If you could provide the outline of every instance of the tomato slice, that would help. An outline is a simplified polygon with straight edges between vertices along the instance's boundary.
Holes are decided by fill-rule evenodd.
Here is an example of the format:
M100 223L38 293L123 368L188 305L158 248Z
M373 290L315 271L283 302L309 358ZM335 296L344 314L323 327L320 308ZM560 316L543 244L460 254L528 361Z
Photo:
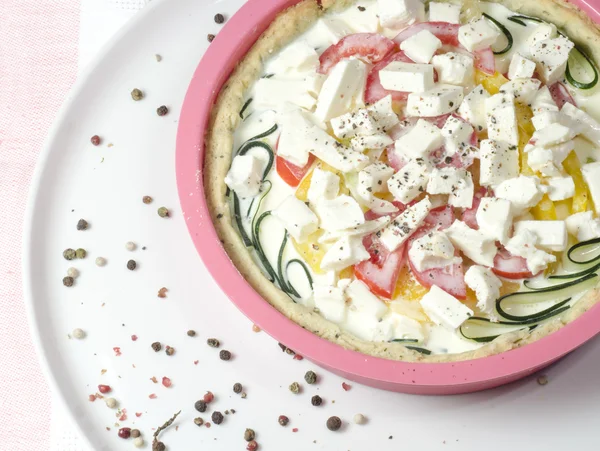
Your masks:
M451 226L455 219L454 211L452 207L448 205L444 206L437 207L431 210L427 216L424 221L425 227L429 229L443 230Z
M477 222L476 215L477 211L482 198L487 194L487 188L481 187L478 192L475 193L473 200L472 207L463 211L461 219L464 222L471 228L478 231L479 227Z
M474 61L475 68L489 75L494 75L495 71L495 57L490 46L488 48L477 51L473 53Z
M461 45L458 40L458 30L461 26L458 24L452 24L444 22L423 22L414 24L401 31L393 40L398 44L424 29L434 34L444 45L449 45L457 47Z
M396 286L400 271L406 262L405 243L393 252L387 254L381 265L376 264L370 260L363 261L354 266L354 274L356 278L364 282L369 288L372 293L387 299L391 299Z
M496 275L510 279L522 279L534 277L534 275L528 269L526 261L523 257L514 256L504 248L500 248L494 260L494 266L492 270Z
M325 50L319 59L320 65L317 71L322 74L326 74L340 61L351 56L357 56L372 63L377 63L384 59L388 54L397 49L397 44L393 41L377 33L358 33L346 36L336 43Z
M570 94L567 88L560 82L556 82L548 87L551 95L554 101L561 110L565 103L570 103L575 106L577 106L573 98Z
M416 270L409 258L409 266L415 277L418 282L425 287L429 288L434 285L455 297L462 300L466 299L467 292L464 280L464 270L461 262L441 268L434 268L420 272Z
M315 159L315 155L310 154L307 164L303 167L296 166L280 156L276 156L276 169L278 174L283 180L287 184L292 187L297 187L311 167Z

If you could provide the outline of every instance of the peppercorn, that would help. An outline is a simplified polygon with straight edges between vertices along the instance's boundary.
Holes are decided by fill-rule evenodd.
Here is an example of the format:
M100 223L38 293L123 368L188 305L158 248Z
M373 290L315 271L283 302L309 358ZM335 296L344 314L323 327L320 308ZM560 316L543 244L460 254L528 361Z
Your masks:
M162 346L160 342L155 342L151 344L152 349L156 352L159 352L162 348Z
M137 438L141 436L141 431L137 429L132 429L131 432L131 437L133 438Z
M197 333L193 330L189 330L188 329L187 334L190 337L194 337L196 334Z
M207 409L207 403L203 400L199 400L195 402L194 406L196 410L202 413L206 411Z
M317 379L317 375L312 371L307 371L305 374L304 378L307 383L309 384L313 384L315 383Z
M223 421L224 417L222 413L218 411L216 411L212 413L211 418L214 424L220 425Z
M353 420L355 424L365 424L366 422L366 417L362 414L359 413L354 415Z
M160 116L164 116L169 113L167 112L169 111L167 107L164 105L163 105L157 108L157 115Z
M358 6L358 10L362 12L363 12L367 9L363 6Z
M194 423L198 426L202 426L204 424L204 420L200 417L196 417L194 420Z
M157 294L159 298L166 298L166 292L169 290L165 287L163 287L159 289L158 294Z
M147 196L143 196L142 200L144 204L148 204L152 203L153 200L154 199L150 196L145 195Z
M213 41L214 40L216 36L213 34L208 34L207 37L207 39L209 43Z
M175 352L175 349L173 347L167 346L165 351L168 356L172 356Z
M259 446L257 442L253 440L254 441L249 442L246 449L248 450L246 451L255 451L257 450Z
M546 375L542 375L537 378L537 383L542 386L547 385L548 383L548 379Z
M86 250L82 248L78 248L76 251L76 257L79 259L84 259L87 255L87 254Z
M212 402L214 399L214 395L212 392L208 391L207 392L203 397L203 401L207 403L207 404Z
M241 383L236 383L233 385L233 389L234 393L238 394L241 393L243 388Z
M154 441L152 447L152 451L165 451L166 449L166 447L163 442L158 441Z
M67 287L72 287L74 283L74 278L69 276L63 278L63 285Z
M144 441L142 437L138 437L134 439L133 443L136 448L140 448L144 446Z
M76 268L72 267L70 267L69 269L68 267L67 274L68 276L74 278L74 279L78 277L79 276L79 272Z
M79 328L73 329L72 336L77 339L81 339L85 338L86 332Z
M163 218L168 217L169 217L169 210L165 207L160 207L157 211L159 216Z
M108 393L112 390L110 386L100 384L102 385L98 385L98 389L100 392L100 393L104 394Z
M284 415L280 415L278 418L278 423L282 426L287 426L288 422L289 424L289 419L288 417Z
M247 428L244 433L244 439L248 442L249 442L255 439L255 432L253 429Z
M224 23L225 19L225 17L221 14L219 13L214 16L214 20L217 24L221 24Z
M220 359L226 361L230 360L232 355L231 356L231 352L227 350L221 350L219 354Z
M314 406L320 406L322 403L322 398L318 395L316 395L311 398L311 404Z
M300 386L297 382L293 382L289 387L289 389L292 393L297 394L300 392Z
M76 252L76 251L70 248L69 248L63 251L63 257L67 260L72 260L76 258L77 257Z
M143 92L140 90L136 88L131 91L131 96L134 101L137 101L141 100L144 96Z
M78 222L76 227L79 231L87 229L89 224L88 223L86 220L82 219L81 218Z
M101 140L99 136L97 135L95 135L91 137L91 142L94 146L98 146L101 142Z
M162 60L162 56L159 54L155 54L155 58L157 62L161 62Z
M117 405L118 404L116 399L114 398L107 398L105 401L107 407L111 408L115 408Z
M137 265L137 264L135 260L129 260L127 263L127 269L131 270L132 271L136 269Z
M104 257L97 257L95 260L96 265L100 267L102 267L106 265L107 261Z
M128 241L125 246L126 250L130 251L134 251L136 248L137 247L135 243L131 241Z
M339 430L342 424L342 422L340 418L336 416L333 416L328 419L326 423L327 427L330 431L335 431Z
M220 343L218 339L213 338L209 338L208 340L207 338L207 343L210 347L217 348L220 346Z
M131 433L131 429L127 427L126 427L119 429L118 434L119 437L124 439L128 439L130 437Z

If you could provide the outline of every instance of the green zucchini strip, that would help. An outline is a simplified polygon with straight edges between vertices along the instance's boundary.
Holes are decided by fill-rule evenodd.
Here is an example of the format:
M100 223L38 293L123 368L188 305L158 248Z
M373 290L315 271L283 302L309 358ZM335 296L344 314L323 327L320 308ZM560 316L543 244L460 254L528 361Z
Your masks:
M501 23L494 18L484 12L482 15L493 23L505 36L507 40L507 45L501 50L492 52L496 55L500 55L508 52L512 48L513 44L513 37L510 31Z
M239 117L244 120L244 116L243 115L246 110L252 102L253 100L253 98L249 98L244 104L241 109L239 113Z
M570 53L566 68L565 77L570 84L576 88L585 90L593 88L599 82L599 75L598 70L594 62L580 47L576 46ZM583 82L575 79L571 71L571 64L578 63L578 60L589 66L593 75L593 79L589 82Z
M497 310L499 315L508 320L513 321L517 324L524 325L528 325L536 323L555 315L557 310L564 311L570 307L565 305L572 299L568 298L555 304L548 308L528 315L513 315L508 313L500 307L497 306Z
M298 298L301 297L292 285L287 282L283 270L283 256L288 239L288 232L284 230L284 237L280 246L277 263L278 273L280 281L281 288L285 293L290 294Z
M430 355L431 353L432 352L428 349L420 347L407 345L405 347L408 349L418 352L425 355Z
M237 195L234 191L233 194L234 217L236 224L241 236L245 246L248 247L252 247L253 243L244 228L240 210L240 203Z
M265 150L267 152L269 160L263 174L262 181L266 178L272 167L274 162L274 153L272 148L267 144L263 142L259 141L249 141L240 148L238 155L244 155L253 149L258 148Z
M310 286L311 290L313 289L313 280L309 270L307 266L302 260L298 259L292 259L286 263L286 275L287 273L290 265L295 264L296 264L300 265L305 273L306 276ZM292 288L297 294L297 292L288 279L288 284L290 288ZM300 298L299 294L297 297Z
M526 22L527 20L539 23L545 22L544 21L538 18L522 15L514 15L507 18L507 19L515 23L519 24L523 26L527 26Z
M574 245L568 250L567 255L568 259L572 262L576 264L586 264L594 262L600 259L600 252L592 258L587 260L583 260L575 259L578 255L582 257L591 252L596 251L600 251L600 242L600 238L596 238L591 240L581 242ZM572 254L576 253L575 258ZM588 248L593 247L590 249Z
M264 219L271 215L271 211L267 211L262 213L256 221L253 228L253 237L254 247L257 253L259 259L265 270L270 277L274 281L282 288L279 278L277 274L270 263L265 254L260 241L260 226Z

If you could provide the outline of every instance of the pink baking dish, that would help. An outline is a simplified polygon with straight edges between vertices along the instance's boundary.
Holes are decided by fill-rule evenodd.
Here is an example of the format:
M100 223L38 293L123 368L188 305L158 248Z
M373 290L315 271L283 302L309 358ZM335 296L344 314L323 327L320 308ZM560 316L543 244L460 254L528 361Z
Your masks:
M382 389L415 394L454 394L477 391L509 383L541 369L567 354L600 332L600 304L596 306L577 320L553 334L527 346L498 355L462 362L438 364L408 363L377 358L342 348L303 329L271 307L240 275L222 248L210 218L204 195L203 182L204 137L211 108L217 94L234 67L278 13L299 0L249 0L228 22L210 46L199 64L190 84L182 108L177 137L176 166L179 195L186 222L193 241L206 267L224 292L250 320L279 341L322 367L351 380ZM600 22L599 2L572 1L596 20Z

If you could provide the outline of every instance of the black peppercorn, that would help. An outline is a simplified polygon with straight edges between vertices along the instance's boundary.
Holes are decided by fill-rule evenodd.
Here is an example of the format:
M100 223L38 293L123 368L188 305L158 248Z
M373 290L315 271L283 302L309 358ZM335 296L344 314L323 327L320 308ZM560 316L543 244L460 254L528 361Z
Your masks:
M318 395L316 395L311 398L311 404L314 406L320 406L322 403L322 398Z
M333 416L328 419L326 424L328 429L331 431L335 431L339 430L342 424L342 422L340 418L336 416Z
M72 287L74 283L74 278L69 276L63 278L63 285L67 287Z
M165 116L169 112L168 108L164 105L163 105L157 108L157 115L160 116Z
M255 432L253 429L247 428L245 431L244 435L244 439L248 442L249 442L255 439Z
M87 229L89 224L88 223L85 219L80 219L78 222L76 227L79 231Z
M155 342L151 344L152 349L156 352L159 352L162 348L162 346L160 342Z
M195 409L200 412L202 413L206 411L207 409L207 403L203 400L198 400L194 405Z
M221 350L219 354L220 359L226 361L230 360L232 355L231 356L231 352L226 350Z
M243 388L241 383L235 383L233 386L233 391L237 394L241 393L243 389Z
M137 265L136 261L134 260L129 260L127 263L127 269L128 269L132 271L136 269Z
M166 450L166 446L162 442L158 441L154 441L152 447L152 451L164 451Z
M225 22L225 17L221 14L219 13L214 16L214 20L217 24L221 24Z
M216 411L212 413L211 418L214 424L220 425L223 421L224 417L222 413L218 411Z

